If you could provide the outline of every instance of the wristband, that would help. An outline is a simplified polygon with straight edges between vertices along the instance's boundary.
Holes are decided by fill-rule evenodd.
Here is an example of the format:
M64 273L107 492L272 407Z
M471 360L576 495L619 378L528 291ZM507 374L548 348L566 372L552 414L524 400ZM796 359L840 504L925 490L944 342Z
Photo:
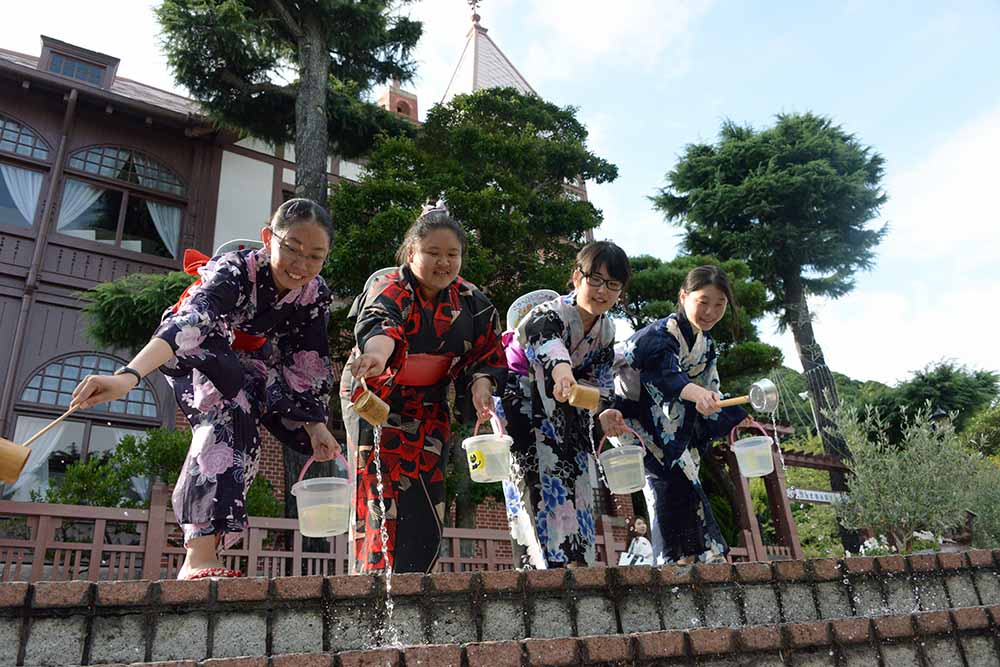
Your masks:
M116 376L124 375L125 374L129 374L135 377L137 381L135 386L139 385L143 379L141 374L134 369L128 366L123 366L115 371L114 374Z

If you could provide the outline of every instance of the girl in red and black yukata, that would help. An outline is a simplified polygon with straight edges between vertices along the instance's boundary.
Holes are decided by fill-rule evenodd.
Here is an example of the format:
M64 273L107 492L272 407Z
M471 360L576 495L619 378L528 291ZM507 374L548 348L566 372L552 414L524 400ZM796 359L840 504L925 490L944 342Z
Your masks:
M444 470L450 433L449 385L454 381L457 407L471 399L477 416L487 416L492 408L492 395L507 373L496 310L481 291L458 275L467 243L464 230L444 209L434 208L421 215L406 234L397 256L403 266L376 278L355 303L357 345L349 359L340 386L351 453L356 462L357 482L355 537L356 570L361 571L430 572L438 558L445 504ZM367 387L391 406L387 422L381 429L379 461L374 454L374 428L356 414L351 403L363 390L359 378L367 378ZM388 539L385 553L380 532L382 521L377 488L377 465L381 470Z
M326 210L308 199L293 199L281 205L261 234L264 248L227 253L211 259L200 268L200 277L171 309L167 309L153 338L128 365L112 376L89 376L74 391L74 401L86 407L123 397L144 376L159 368L173 387L178 404L192 426L192 442L173 493L173 508L183 529L187 555L177 578L190 579L212 576L240 576L239 572L223 569L216 550L236 543L247 526L246 493L258 469L260 456L259 428L262 423L284 444L306 452L311 449L317 460L331 460L341 447L326 427L329 394L333 383L328 347L327 324L331 294L319 273L328 254L333 228Z

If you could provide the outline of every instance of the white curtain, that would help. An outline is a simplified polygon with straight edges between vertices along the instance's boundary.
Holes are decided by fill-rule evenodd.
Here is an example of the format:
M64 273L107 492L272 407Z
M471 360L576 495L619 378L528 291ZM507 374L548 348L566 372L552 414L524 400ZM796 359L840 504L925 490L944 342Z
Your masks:
M72 179L66 179L63 194L57 228L61 230L67 227L94 204L103 193L103 189L93 187L86 183Z
M26 221L28 226L32 225L34 220L43 178L43 173L18 168L4 164L0 164L0 173L17 209Z
M25 467L17 481L3 490L3 498L18 501L31 501L30 494L32 490L43 492L48 488L49 477L48 472L48 459L62 441L68 426L81 426L77 423L63 422L54 427L30 446L31 452ZM18 416L15 428L14 443L21 443L37 433L43 427L48 424L49 420L23 416Z
M177 207L146 200L146 204L158 234L173 257L177 257L179 246L179 236L182 211ZM146 175L153 170L149 162L139 155L132 154L136 169L136 173L142 186L155 189L156 182Z
M172 257L178 257L180 227L182 210L176 207L146 200L146 204L152 218L155 227L160 237L166 246Z

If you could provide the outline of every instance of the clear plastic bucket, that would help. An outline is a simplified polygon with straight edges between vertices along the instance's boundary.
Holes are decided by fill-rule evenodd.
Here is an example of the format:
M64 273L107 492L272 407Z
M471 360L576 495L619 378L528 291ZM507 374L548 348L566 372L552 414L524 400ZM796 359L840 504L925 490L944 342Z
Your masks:
M478 435L478 430L484 419L478 420L475 427L474 435L463 440L463 447L466 453L471 479L479 483L488 483L509 479L511 468L510 448L513 442L512 438L504 433L502 425L493 414L491 420L495 434Z
M291 493L296 496L298 511L300 531L303 536L321 538L344 534L348 531L350 518L350 502L352 486L347 478L327 477L308 479L303 479L306 471L315 459L311 457L304 466L297 483L292 486ZM346 461L341 454L338 458L347 467Z
M731 447L736 457L740 472L743 476L749 478L762 477L774 472L774 463L771 448L774 440L769 436L763 435L739 439L732 443Z
M615 495L630 494L641 490L645 483L645 474L643 460L645 451L644 447L637 445L621 445L621 446L604 451L599 456L610 492Z
M608 487L611 493L616 495L629 494L641 490L645 483L645 473L643 460L645 452L645 446L640 436L633 429L627 429L639 441L641 445L623 445L602 451L608 440L608 436L604 435L598 448L598 457Z

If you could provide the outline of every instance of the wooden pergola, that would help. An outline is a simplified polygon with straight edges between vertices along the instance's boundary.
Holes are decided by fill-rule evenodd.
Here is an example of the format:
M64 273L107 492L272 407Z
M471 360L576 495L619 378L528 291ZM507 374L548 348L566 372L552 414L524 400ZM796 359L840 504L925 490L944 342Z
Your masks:
M730 550L730 559L736 561L761 561L791 559L800 559L804 557L797 530L791 511L791 506L785 474L785 467L802 467L828 471L837 470L846 471L847 467L837 457L809 453L801 451L779 449L779 435L790 435L793 431L792 427L764 425L764 429L773 437L772 454L775 470L763 478L766 490L769 510L774 523L778 545L764 545L759 523L753 509L748 480L740 474L735 455L730 448L728 442L719 448L727 467L731 481L736 490L736 508L739 543Z

